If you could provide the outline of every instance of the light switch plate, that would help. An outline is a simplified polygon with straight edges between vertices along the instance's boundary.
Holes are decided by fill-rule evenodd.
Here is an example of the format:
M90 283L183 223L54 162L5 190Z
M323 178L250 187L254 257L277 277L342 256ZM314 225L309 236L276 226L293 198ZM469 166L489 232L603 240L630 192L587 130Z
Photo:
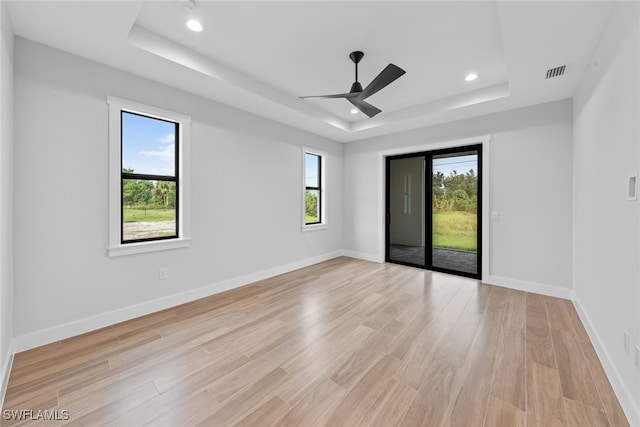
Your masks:
M624 332L624 349L625 353L629 354L630 348L630 337L629 332L625 331Z

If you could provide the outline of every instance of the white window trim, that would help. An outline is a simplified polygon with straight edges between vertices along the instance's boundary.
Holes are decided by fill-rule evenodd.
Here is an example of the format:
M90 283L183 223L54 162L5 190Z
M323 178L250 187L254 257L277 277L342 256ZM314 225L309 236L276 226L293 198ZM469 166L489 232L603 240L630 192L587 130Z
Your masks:
M302 163L302 209L302 232L307 232L328 229L327 212L327 178L326 180L327 171L328 156L326 152L312 148L303 146L301 155ZM320 173L321 177L320 184L321 189L320 194L320 199L321 201L320 212L322 223L306 225L306 203L305 199L306 185L306 165L305 154L307 153L316 155L321 157L321 168Z
M112 257L167 250L186 247L190 246L190 191L189 168L190 126L191 120L190 116L107 95L107 101L109 112L109 242L107 250L108 257ZM179 237L172 239L121 244L121 114L122 110L147 116L171 121L179 123L180 132L178 145L180 166L178 171L177 182L179 189L180 200L178 205L179 231Z

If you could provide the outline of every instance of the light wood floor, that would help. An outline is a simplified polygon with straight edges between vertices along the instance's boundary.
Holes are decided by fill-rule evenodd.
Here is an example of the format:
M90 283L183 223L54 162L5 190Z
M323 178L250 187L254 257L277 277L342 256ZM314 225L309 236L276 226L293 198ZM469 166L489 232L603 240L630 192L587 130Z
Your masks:
M571 302L487 285L478 281L391 264L378 264L346 258L337 259L16 355L3 410L20 409L69 411L70 420L53 422L33 421L32 425L192 426L261 425L394 426L628 426L622 411ZM28 425L5 420L2 425Z

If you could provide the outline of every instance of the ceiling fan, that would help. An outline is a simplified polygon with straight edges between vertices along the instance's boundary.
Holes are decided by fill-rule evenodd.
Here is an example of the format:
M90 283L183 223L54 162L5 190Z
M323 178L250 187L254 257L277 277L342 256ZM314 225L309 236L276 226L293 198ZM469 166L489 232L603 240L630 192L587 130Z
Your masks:
M301 99L312 98L345 98L352 104L362 112L371 118L381 112L381 110L365 101L365 99L376 93L406 73L403 69L391 63L386 66L367 86L364 90L358 80L358 64L365 54L360 51L354 51L348 56L355 64L355 81L352 85L349 93L345 93L329 95L306 96L300 97Z

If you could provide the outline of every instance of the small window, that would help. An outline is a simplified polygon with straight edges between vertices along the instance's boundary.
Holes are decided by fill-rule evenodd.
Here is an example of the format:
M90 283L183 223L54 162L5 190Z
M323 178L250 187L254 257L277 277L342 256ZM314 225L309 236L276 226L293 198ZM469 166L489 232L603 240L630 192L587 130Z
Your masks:
M109 117L110 169L109 210L110 214L109 249L110 256L169 249L188 246L188 176L184 170L188 153L190 117L144 105L109 97Z
M175 238L179 237L179 189L176 176L179 170L179 123L121 110L121 141L122 163L121 188L121 244Z
M326 211L325 206L325 171L326 155L318 151L303 149L304 193L303 213L304 219L304 225L303 229L316 229L326 225L326 220L325 215Z

